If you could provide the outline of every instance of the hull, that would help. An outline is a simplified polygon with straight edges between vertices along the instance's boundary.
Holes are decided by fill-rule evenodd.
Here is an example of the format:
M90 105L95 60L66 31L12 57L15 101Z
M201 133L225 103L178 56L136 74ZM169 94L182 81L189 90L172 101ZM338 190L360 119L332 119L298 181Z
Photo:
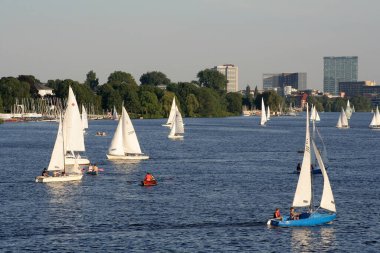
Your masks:
M351 128L349 126L345 126L339 127L337 126L338 129L346 129Z
M47 177L41 176L37 176L35 180L35 182L41 183L58 182L76 181L78 181L82 179L83 175L81 174L74 174L76 175L72 175L58 176L57 177L51 176Z
M332 214L318 213L314 213L310 215L305 213L301 214L301 215L299 220L291 220L290 221L289 216L284 216L282 222L281 220L273 219L268 220L267 224L272 226L281 227L302 227L315 226L322 225L328 223L332 221L336 218L336 213Z
M98 175L98 172L94 171L86 171L86 174L89 175Z
M86 158L78 158L76 159L79 166L80 165L89 165L90 163L90 161ZM66 157L65 160L65 165L74 165L75 163L75 159L72 157Z
M179 139L184 139L184 136L176 135L178 136L172 136L170 135L167 137L174 140Z
M171 127L172 124L162 124L162 126L169 127Z
M151 181L141 181L141 184L139 185L144 186L156 186L157 185L157 181L155 180Z
M149 159L149 156L141 154L142 155L131 155L119 156L107 154L107 158L110 160L142 160Z
M373 126L369 126L370 129L379 130L380 130L380 126L375 126L377 125Z

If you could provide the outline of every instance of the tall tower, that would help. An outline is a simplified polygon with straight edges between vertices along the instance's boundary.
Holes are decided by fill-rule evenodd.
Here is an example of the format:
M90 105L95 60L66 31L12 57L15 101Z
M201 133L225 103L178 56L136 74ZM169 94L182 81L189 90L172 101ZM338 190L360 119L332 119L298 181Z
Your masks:
M212 69L214 69L226 76L227 81L227 93L230 92L237 92L238 90L238 67L232 64L226 64L222 65L216 66Z
M339 82L356 82L358 78L358 56L346 56L344 57L324 57L324 80L323 85L324 91L334 95L339 95Z

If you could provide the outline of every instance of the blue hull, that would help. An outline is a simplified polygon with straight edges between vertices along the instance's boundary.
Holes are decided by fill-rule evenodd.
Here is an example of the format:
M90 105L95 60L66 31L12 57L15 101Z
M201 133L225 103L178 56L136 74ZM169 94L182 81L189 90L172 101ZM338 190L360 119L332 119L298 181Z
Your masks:
M315 226L324 224L328 223L332 221L336 218L336 213L332 214L318 213L317 212L310 215L306 213L302 213L299 220L291 220L290 221L289 216L283 216L283 220L282 221L274 219L269 220L268 223L269 225L283 227L302 227Z

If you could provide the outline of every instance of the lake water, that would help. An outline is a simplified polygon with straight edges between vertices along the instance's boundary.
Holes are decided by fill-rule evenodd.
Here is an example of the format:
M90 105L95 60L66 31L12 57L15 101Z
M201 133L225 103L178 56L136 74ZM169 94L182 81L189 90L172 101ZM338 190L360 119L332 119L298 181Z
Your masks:
M369 130L368 125L372 117L370 113L353 113L350 129L340 130L335 128L339 113L320 113L321 121L318 125L327 147L329 162L329 175L337 206L337 219L332 223L324 226L305 228L268 228L266 222L272 215L276 207L280 207L283 214L287 213L292 202L298 178L293 172L303 157L296 151L304 149L305 121L304 116L272 118L266 127L259 127L259 117L246 117L185 119L186 135L184 141L172 141L167 138L169 128L161 127L165 120L137 120L133 121L143 152L149 155L151 159L134 164L108 162L105 155L116 127L117 121L90 121L90 127L85 138L87 154L91 161L96 163L105 170L98 176L84 176L81 182L46 184L35 183L34 178L48 165L57 130L58 124L45 122L9 123L0 125L0 251L115 252L223 252L227 251L296 252L369 252L380 251L380 228L380 168L380 131ZM160 181L157 187L145 188L138 185L148 170ZM321 175L317 175L315 181L317 185L316 195L320 195ZM95 136L96 131L105 131L109 135L105 137Z

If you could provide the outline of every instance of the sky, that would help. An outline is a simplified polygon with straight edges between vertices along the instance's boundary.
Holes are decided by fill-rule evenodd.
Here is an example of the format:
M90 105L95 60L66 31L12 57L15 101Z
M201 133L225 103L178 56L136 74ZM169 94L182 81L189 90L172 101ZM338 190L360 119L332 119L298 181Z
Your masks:
M239 68L239 88L243 89L247 86L262 88L262 73L307 72L307 87L322 89L323 83L323 56L358 56L359 67L358 80L374 80L380 83L379 59L380 1L376 0L261 0L68 0L0 0L0 77L32 74L43 83L51 79L71 79L82 82L86 79L86 75L91 69L95 72L101 84L105 83L110 73L117 71L124 71L132 74L138 83L141 75L149 71L162 71L172 82L197 80L196 76L199 71L223 64L236 64Z

